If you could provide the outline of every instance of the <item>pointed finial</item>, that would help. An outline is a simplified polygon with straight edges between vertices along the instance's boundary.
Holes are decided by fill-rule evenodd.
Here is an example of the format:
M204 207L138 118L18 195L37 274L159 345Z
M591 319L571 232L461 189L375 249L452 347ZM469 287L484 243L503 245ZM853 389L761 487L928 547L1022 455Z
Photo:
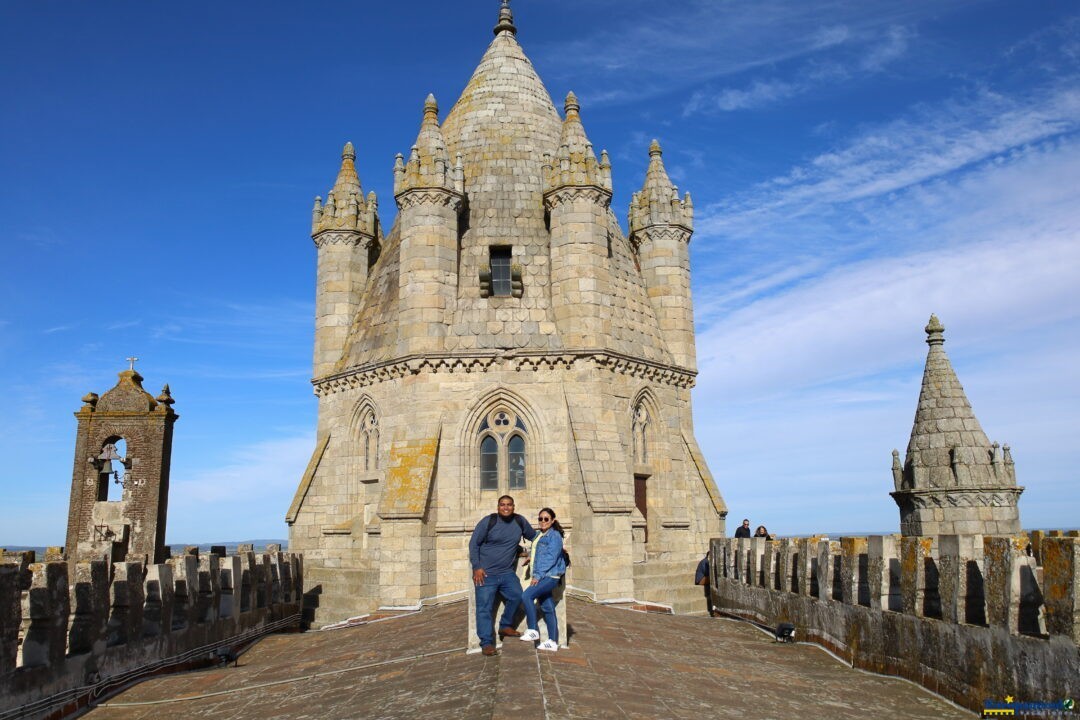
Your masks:
M926 342L930 345L940 345L944 343L944 336L943 338L944 327L935 314L932 314L927 325L924 329L928 336Z
M650 156L662 156L662 150L659 142L654 138L651 143L649 148L649 152Z
M161 392L157 398L155 398L157 402L167 405L171 405L175 403L175 401L171 395L169 384L165 384L162 389Z
M342 159L345 160L346 159L355 160L356 156L353 144L352 145L351 141L345 143L342 154Z
M494 34L497 35L504 31L509 31L512 35L516 35L517 30L514 24L512 12L509 5L509 0L502 0L499 16L499 21L494 30Z
M438 104L433 94L430 92L425 100L424 107L424 113L425 119L431 117L437 120L438 110Z
M564 109L567 116L570 116L571 113L578 114L581 109L576 96L571 90L567 95L565 100Z

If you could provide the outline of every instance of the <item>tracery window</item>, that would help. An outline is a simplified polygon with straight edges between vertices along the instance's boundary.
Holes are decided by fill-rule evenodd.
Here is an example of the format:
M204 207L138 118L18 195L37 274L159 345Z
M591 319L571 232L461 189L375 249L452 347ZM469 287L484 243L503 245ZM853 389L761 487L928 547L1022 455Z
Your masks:
M480 469L480 490L523 490L527 484L527 457L526 453L528 432L523 420L513 412L505 408L497 408L486 416L478 429Z

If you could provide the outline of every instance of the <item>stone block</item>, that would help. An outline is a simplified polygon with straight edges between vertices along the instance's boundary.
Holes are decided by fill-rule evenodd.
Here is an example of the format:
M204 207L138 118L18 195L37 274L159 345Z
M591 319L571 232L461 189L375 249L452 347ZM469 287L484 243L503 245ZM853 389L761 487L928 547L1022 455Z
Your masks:
M1043 593L1045 606L1047 632L1056 635L1064 635L1080 646L1080 540L1075 537L1047 538L1043 541Z
M835 575L836 569L834 559L834 543L828 540L820 540L817 544L817 569L816 578L818 590L818 599L825 600L841 599L835 596Z
M0 567L0 678L15 670L19 645L19 630L22 618L20 581L18 564L4 562Z
M927 615L929 586L927 571L932 561L933 537L901 537L901 584L902 606L904 613L921 617Z
M175 589L172 566L167 563L148 566L144 583L145 601L143 617L143 637L153 637L167 635L172 632Z
M845 604L870 606L870 596L868 580L868 544L866 538L858 537L843 537L841 541L841 585L842 595L841 599Z
M791 559L791 591L801 595L807 596L811 594L814 563L813 558L816 548L815 542L810 538L798 538L793 540L794 546L793 550L794 555Z
M22 666L27 667L51 666L58 669L63 663L67 649L67 634L70 604L68 581L68 564L62 562L36 563L31 566L32 579L27 602L27 616L29 620L22 646Z
M241 557L237 556L223 556L219 562L219 618L232 618L239 612L237 584L240 580L242 573Z
M196 614L199 623L211 623L217 620L220 607L220 556L210 554L199 557L198 574L198 582L196 608Z
M124 562L114 564L112 581L109 585L106 631L106 645L109 647L139 641L145 634L144 620L145 592L145 573L141 562Z
M897 536L869 536L867 546L870 607L877 610L902 611L900 558L897 543Z
M69 635L69 654L75 655L93 652L99 643L103 646L109 614L109 569L107 563L103 561L81 562L75 565L74 581L70 589L71 595L72 617Z
M1041 593L1037 586L1036 566L1033 558L1027 555L1028 535L988 536L984 537L986 620L991 627L1001 627L1012 633L1024 633L1037 634L1044 631L1045 625ZM1050 538L1043 540L1044 552Z

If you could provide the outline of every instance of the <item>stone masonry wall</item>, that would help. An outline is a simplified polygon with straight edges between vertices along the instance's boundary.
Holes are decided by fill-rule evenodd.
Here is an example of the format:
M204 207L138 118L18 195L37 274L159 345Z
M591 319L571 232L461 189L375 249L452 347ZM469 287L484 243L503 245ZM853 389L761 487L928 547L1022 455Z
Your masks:
M712 543L711 590L714 605L725 612L774 628L783 621L795 624L797 640L817 642L858 668L908 678L971 710L982 711L985 701L1014 696L1019 701L1055 701L1080 695L1080 541L1074 537L1036 533L1007 536L972 536L843 538L840 542L817 538L790 540L713 539Z
M266 632L299 623L303 590L302 559L272 547L269 553L244 552L234 556L187 554L146 568L139 562L117 562L110 568L106 561L34 563L33 552L5 554L0 567L0 717L43 718L63 708L72 709L110 689L110 679L122 675L127 683L139 669L195 665L213 660L219 648L237 649L238 645Z

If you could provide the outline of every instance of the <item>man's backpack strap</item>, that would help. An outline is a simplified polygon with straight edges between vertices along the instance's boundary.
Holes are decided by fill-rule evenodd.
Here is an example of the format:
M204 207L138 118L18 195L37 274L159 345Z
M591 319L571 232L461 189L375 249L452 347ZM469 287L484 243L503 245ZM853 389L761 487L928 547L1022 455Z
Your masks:
M488 516L488 520L484 536L480 543L486 541L487 537L491 530L495 525L498 519L498 513L493 513ZM525 519L520 515L515 513L514 518L522 532L523 536L525 531Z

